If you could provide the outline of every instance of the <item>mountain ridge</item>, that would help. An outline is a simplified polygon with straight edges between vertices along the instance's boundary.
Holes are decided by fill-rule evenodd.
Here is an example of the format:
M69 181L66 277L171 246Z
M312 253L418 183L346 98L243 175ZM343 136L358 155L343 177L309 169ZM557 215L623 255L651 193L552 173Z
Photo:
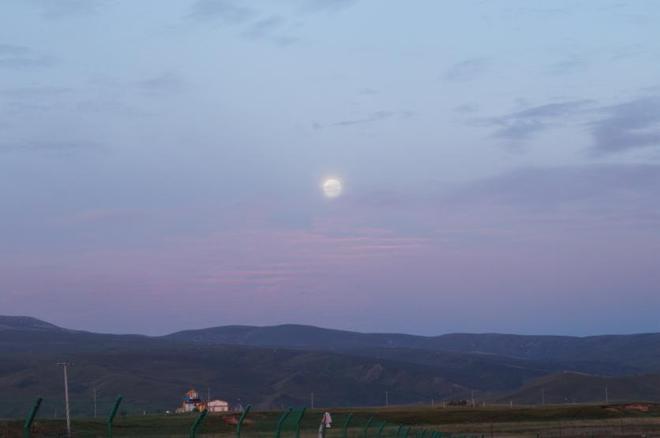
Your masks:
M236 325L182 331L160 336L106 334L67 329L30 317L0 317L0 393L11 395L12 403L0 403L0 415L18 415L39 395L50 401L49 409L60 409L61 371L53 364L63 361L71 362L71 394L76 412L84 414L92 386L101 392L101 403L110 403L118 392L127 396L127 409L164 411L176 407L183 392L191 387L211 387L230 402L247 402L264 409L293 405L305 405L311 391L328 406L351 405L377 405L387 390L393 402L404 404L425 403L475 395L476 399L490 402L513 400L528 403L540 403L539 388L545 386L548 399L591 401L600 401L598 387L609 381L620 399L660 400L660 335L652 334L578 337L556 336L482 334L451 334L432 337L392 333L363 333L294 324L261 327Z

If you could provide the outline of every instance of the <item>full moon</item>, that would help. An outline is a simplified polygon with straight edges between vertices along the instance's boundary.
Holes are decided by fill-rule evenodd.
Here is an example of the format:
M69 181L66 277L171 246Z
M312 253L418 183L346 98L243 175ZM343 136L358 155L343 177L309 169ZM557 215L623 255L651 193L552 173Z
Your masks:
M336 198L341 194L342 190L342 184L340 180L333 178L329 178L323 182L322 187L323 192L326 197L331 198Z

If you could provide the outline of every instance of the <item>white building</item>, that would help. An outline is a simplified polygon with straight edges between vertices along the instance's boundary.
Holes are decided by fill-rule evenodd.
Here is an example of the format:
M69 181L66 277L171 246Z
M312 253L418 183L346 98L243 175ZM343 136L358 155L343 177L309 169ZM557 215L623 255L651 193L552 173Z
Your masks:
M207 408L209 413L226 412L230 411L229 410L229 404L227 401L219 400L212 400L207 403Z

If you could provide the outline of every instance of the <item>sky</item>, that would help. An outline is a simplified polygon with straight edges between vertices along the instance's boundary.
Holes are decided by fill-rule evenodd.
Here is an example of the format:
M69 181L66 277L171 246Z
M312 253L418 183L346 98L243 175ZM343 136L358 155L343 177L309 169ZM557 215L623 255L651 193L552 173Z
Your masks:
M231 324L298 323L371 332L402 332L431 335L453 332L492 332L582 335L660 331L660 2L597 0L409 1L367 0L3 0L0 15L0 314L33 316L70 328L119 333L163 334L177 330ZM321 188L329 177L341 181L341 195L329 199Z

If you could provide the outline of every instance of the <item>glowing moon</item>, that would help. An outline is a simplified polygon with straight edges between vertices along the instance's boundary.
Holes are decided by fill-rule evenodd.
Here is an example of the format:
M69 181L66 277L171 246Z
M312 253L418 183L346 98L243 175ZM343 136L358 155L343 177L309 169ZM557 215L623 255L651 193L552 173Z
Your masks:
M340 180L333 178L329 178L323 182L322 187L323 192L326 197L331 198L335 198L341 195L342 189L342 184Z

